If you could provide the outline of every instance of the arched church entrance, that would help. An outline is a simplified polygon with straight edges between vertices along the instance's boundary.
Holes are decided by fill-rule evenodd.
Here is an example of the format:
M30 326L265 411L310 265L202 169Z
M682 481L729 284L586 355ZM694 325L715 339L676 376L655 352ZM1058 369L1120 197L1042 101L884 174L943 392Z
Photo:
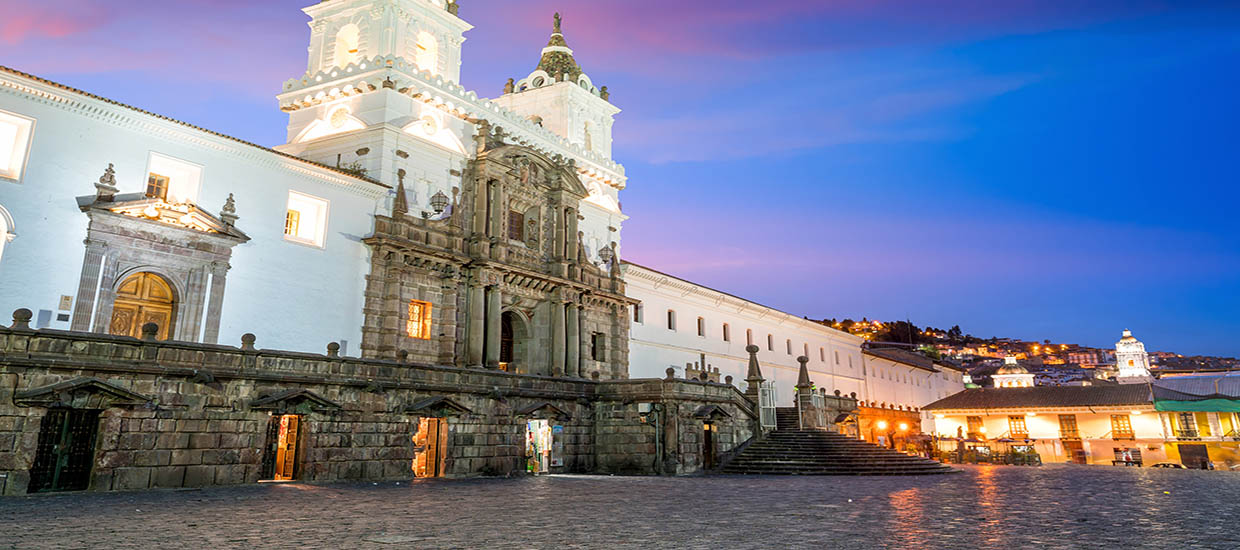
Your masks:
M117 288L109 330L109 334L141 337L141 326L147 323L156 323L159 327L158 340L168 340L172 335L172 325L174 321L176 301L174 292L170 284L161 276L148 272L138 272L124 279Z
M525 319L513 311L504 311L501 316L500 368L509 372L530 374L530 364L528 360L528 345L529 335Z

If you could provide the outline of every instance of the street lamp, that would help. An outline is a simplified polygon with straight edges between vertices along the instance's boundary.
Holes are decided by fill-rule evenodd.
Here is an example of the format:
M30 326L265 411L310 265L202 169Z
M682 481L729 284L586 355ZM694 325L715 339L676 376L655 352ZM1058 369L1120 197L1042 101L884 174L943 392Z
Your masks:
M431 197L430 202L434 211L437 215L443 213L448 205L449 201L448 197L441 191L437 191L436 194Z
M899 430L902 431L906 431L909 427L907 423L900 423L899 426Z

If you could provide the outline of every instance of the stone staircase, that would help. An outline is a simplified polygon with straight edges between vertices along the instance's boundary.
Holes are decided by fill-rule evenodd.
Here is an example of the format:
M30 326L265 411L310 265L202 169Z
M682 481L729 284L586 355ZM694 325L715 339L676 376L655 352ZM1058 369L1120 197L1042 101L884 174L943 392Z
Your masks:
M955 471L933 460L911 456L839 434L816 429L798 430L797 411L795 407L777 408L777 429L771 432L763 439L752 443L719 470L723 474L816 475L925 475L949 473Z

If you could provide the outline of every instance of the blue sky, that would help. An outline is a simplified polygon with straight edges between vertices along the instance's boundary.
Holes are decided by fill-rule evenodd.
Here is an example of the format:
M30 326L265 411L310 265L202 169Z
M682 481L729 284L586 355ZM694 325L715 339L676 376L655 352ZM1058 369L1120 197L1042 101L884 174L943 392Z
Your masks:
M476 26L466 41L462 84L493 97L507 78L524 76L536 63L556 9L565 13L564 31L581 65L623 111L617 118L615 156L629 170L623 254L631 260L794 313L814 317L910 318L916 325L961 326L970 333L1108 346L1128 327L1152 349L1240 356L1240 232L1236 225L1240 63L1240 4L1214 2L919 2L682 0L674 3L639 0L462 0L461 15ZM0 1L8 16L0 25L0 63L266 145L282 142L286 120L273 101L281 82L304 71L307 29L297 1L192 0L160 2ZM145 30L176 27L176 40Z

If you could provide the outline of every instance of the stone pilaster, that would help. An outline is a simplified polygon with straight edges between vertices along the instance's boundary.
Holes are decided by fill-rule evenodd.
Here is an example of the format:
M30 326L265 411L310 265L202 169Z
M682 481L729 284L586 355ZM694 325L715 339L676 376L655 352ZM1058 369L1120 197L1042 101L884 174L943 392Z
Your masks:
M565 373L566 353L566 333L565 306L562 302L554 301L550 304L552 331L552 344L551 357L552 361L551 370L553 375L562 377Z
M210 344L218 343L223 300L226 284L226 278L229 267L227 264L217 264L212 266L213 270L210 285L210 294L205 321L205 326L203 334L203 342Z
M91 330L91 320L92 314L95 309L95 299L105 255L106 244L98 241L87 240L82 272L80 278L71 325L71 330L84 332Z
M566 370L569 375L577 376L581 376L581 332L579 312L579 306L574 303L567 304L567 315L566 319L567 333L567 347Z
M484 365L485 295L484 287L478 282L474 282L469 286L467 305L468 310L467 329L467 365L472 366Z
M499 285L486 288L487 299L486 310L485 353L486 357L485 365L489 368L498 368L501 345L501 320L502 294Z

